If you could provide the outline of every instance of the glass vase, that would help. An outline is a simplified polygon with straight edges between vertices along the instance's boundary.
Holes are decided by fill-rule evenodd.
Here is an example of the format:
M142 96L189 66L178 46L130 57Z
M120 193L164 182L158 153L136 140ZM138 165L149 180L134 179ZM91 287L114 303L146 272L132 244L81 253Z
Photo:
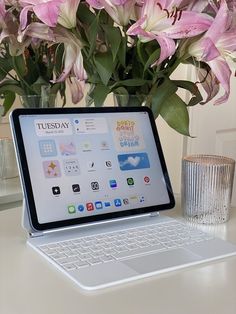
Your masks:
M211 155L194 155L183 158L182 163L182 198L181 198L184 217L188 220L192 222L206 224L213 224L222 223L228 221L230 216L230 208L234 174L235 162L233 159L221 156Z
M136 107L141 106L148 105L147 103L148 99L148 95L140 94L135 94L137 95L131 94L133 95L127 94L118 94L114 93L113 96L114 102L114 106L119 107Z
M20 96L22 106L25 108L49 108L56 107L56 95L54 94L47 95L47 94L45 95L24 95Z

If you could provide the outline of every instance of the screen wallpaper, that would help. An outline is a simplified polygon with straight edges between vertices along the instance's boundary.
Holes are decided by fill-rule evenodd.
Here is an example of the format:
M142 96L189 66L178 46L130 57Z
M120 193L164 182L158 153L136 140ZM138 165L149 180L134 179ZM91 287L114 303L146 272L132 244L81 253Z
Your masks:
M20 122L36 207L39 223L44 223L92 215L96 215L168 203L169 199L149 118L146 112L117 113L112 113L39 115L21 116Z

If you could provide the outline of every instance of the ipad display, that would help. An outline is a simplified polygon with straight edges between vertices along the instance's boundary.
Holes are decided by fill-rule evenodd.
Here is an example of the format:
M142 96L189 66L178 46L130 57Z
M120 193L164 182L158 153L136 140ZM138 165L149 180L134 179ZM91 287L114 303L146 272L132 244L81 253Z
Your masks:
M144 108L122 109L107 108L93 109L75 109L42 109L30 110L18 109L12 113L12 125L18 153L24 189L30 210L33 224L37 229L54 227L83 222L153 211L155 208L164 209L173 206L174 201L159 141L150 111Z

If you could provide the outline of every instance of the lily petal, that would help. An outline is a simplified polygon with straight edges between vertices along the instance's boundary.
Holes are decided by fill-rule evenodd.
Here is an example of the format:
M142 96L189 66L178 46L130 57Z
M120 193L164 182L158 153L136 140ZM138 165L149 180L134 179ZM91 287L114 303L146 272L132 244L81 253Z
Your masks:
M156 39L160 46L161 50L159 59L152 65L160 64L166 59L170 56L173 55L176 49L176 45L174 40L170 38L162 36L156 36Z
M207 61L206 62L216 58L216 57L220 56L220 52L219 51L216 47L214 42L209 38L207 37L203 37L201 40L196 43L195 43L192 45L190 45L189 50L190 55L194 55L198 61L203 60Z
M71 92L72 101L75 105L76 104L84 97L84 93L83 92L85 88L85 81L81 81L79 80L75 77L70 77L67 81L69 87Z
M39 19L47 25L51 27L55 27L56 26L60 10L59 8L61 3L61 1L52 1L50 2L42 3L35 6L34 6L33 10Z
M99 10L103 8L103 6L100 0L86 0L87 3L92 7L96 9L100 9Z
M27 15L28 17L28 12L32 10L33 8L33 6L27 6L23 8L20 13L20 30L22 30L26 28L28 20Z
M65 27L69 29L75 28L76 26L76 17L77 11L80 1L81 0L65 0L60 6L60 13L58 19L58 23Z
M3 27L5 25L4 20L6 13L5 4L3 0L0 0L0 27Z
M24 37L27 36L34 38L51 41L55 41L55 38L51 29L46 25L42 23L36 22L29 24L23 32L22 31L18 37L19 42L22 42Z
M227 4L225 0L221 0L221 5L214 20L214 21L209 29L206 34L206 38L207 37L211 38L213 42L217 42L215 41L226 31L229 26L229 12Z
M219 91L220 87L219 86L219 82L218 80L212 71L209 71L209 72L205 69L201 68L197 70L197 74L200 80L200 82L199 82L206 92L207 94L207 98L199 104L203 105L207 103L215 97Z
M213 103L217 105L223 103L228 99L230 92L230 81L231 71L228 65L224 59L222 58L216 58L208 63L213 72L225 91L224 95L217 99L217 100Z
M173 24L170 19L166 19L165 21L165 25L166 29L163 30L162 33L167 36L174 39L179 39L184 38L193 37L202 33L209 29L213 21L213 19L207 15L194 12L190 12L184 11L181 16L180 19Z

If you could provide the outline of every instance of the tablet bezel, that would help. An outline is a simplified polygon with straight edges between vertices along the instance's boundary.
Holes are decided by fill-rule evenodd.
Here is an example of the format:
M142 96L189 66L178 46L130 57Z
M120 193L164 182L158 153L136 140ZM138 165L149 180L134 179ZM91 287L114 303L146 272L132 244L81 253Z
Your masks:
M92 107L74 108L39 108L35 109L27 108L18 108L12 111L10 115L11 127L15 145L22 186L25 199L31 224L33 229L39 231L43 231L58 228L64 228L70 226L79 225L85 223L89 223L126 217L130 216L146 214L162 210L174 208L175 202L174 197L164 157L154 118L152 112L149 108L143 106L141 107L101 107L97 108ZM83 217L44 223L39 223L35 204L32 186L23 139L20 124L20 116L24 115L65 114L76 114L99 113L108 113L110 112L147 112L149 116L150 122L156 145L156 148L159 156L164 178L166 183L167 190L170 201L169 203L141 208L132 209L115 212Z

